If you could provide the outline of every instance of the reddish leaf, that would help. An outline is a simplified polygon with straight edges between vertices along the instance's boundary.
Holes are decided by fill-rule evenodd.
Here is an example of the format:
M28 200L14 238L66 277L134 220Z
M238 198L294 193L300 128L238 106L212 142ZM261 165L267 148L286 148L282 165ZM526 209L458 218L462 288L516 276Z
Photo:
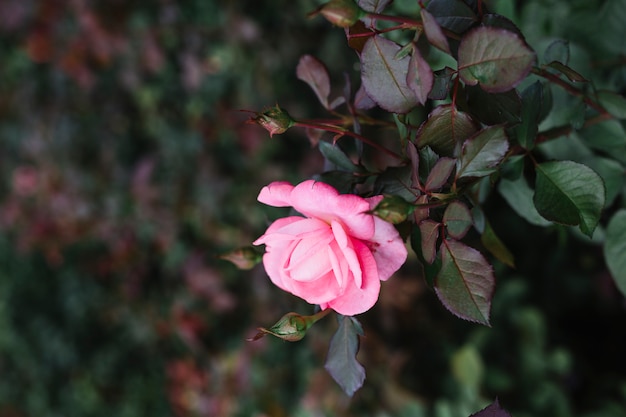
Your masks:
M503 409L500 405L497 399L494 402L482 410L478 411L478 412L471 415L470 417L512 417L505 409Z
M421 15L425 34L428 40L432 45L445 52L449 54L451 53L447 39L444 34L441 28L437 22L432 14L425 9L421 9Z
M454 201L448 205L444 213L443 222L445 225L449 236L456 239L460 239L463 238L473 223L472 215L468 207L463 203L459 201Z
M441 157L437 162L430 172L426 181L425 186L425 190L430 191L436 190L442 187L447 181L452 171L456 164L456 159L445 157Z
M417 198L415 202L416 207L413 213L414 219L416 223L418 223L428 218L429 216L429 208L425 207L419 207L419 205L424 205L428 203L428 196L424 194Z
M481 177L489 175L496 170L496 166L501 162L509 147L505 131L502 126L493 126L484 129L464 142L460 158L457 163L457 178L470 177Z
M409 62L408 71L406 77L406 81L409 88L414 92L417 99L422 105L424 105L433 86L434 80L433 72L429 65L421 55L416 47L413 47L413 51Z
M436 255L436 245L439 235L439 229L440 223L430 219L426 219L419 224L419 226L421 237L421 247L422 255L425 261L430 264L434 262Z
M444 105L436 107L429 115L428 118L420 127L416 136L416 141L420 149L427 145L440 155L451 156L457 153L460 148L460 144L466 139L473 135L478 129L476 125L468 114L459 111L454 107L450 105Z
M480 252L456 240L444 239L440 247L442 266L435 280L435 290L440 300L447 309L455 315L466 320L480 323L489 326L489 316L492 298L495 287L495 279L492 267Z
M363 84L357 91L355 95L354 102L355 107L360 110L368 110L376 106L376 104L369 96L363 87Z
M486 92L502 92L510 90L519 84L530 71L536 60L535 54L516 33L503 29L482 26L471 30L462 38L458 52L458 61L459 75L464 82L469 85L479 84Z
M410 58L407 56L401 59L396 59L396 55L401 49L399 45L380 36L374 36L366 42L360 57L361 61L361 72L363 85L367 93L381 108L394 113L407 113L419 102L412 89L407 85L406 78Z
M330 91L330 79L325 65L311 55L305 55L301 57L296 70L297 77L308 84L316 94L320 102L325 108L329 109L328 98Z

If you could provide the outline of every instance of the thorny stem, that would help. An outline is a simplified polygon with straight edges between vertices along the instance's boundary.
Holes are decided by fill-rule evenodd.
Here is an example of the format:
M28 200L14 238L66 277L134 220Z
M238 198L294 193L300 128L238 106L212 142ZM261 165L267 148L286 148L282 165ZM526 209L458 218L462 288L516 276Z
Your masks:
M570 94L574 96L581 97L587 105L601 113L606 113L606 110L600 105L594 101L589 98L584 92L576 88L558 76L544 69L545 68L534 67L531 71L535 74L546 79L554 84L558 85Z
M338 126L310 121L296 121L294 126L308 128L319 129L335 133L342 136L344 135L352 137L398 160L403 160L403 158L398 154L380 145L361 135L355 133L347 129Z
M408 18L404 17L381 14L376 13L368 12L366 16L372 19L388 21L399 23L403 26L401 28L411 29L409 28L419 28L423 29L424 25L422 21ZM456 33L442 27L441 28L442 32L448 37L452 39L459 40L461 39L460 35L456 34Z

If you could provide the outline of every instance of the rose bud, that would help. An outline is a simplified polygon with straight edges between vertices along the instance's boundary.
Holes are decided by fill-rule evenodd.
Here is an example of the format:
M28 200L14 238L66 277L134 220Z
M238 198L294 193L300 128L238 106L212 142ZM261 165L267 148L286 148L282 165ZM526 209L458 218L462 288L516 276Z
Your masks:
M309 15L312 16L320 14L333 24L339 27L346 28L353 26L358 20L366 15L365 11L359 7L357 3L353 0L332 0L321 6Z
M287 129L293 126L295 122L288 113L288 112L277 105L276 106L260 113L256 113L256 117L249 120L248 123L255 123L261 126L267 130L271 135L284 133Z

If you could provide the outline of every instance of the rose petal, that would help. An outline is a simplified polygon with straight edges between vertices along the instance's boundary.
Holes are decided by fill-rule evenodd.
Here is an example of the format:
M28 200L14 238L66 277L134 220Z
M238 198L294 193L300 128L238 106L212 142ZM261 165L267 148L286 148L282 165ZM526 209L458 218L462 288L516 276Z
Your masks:
M379 279L375 260L369 249L366 245L359 241L353 241L354 249L358 256L363 272L363 284L360 289L356 286L354 281L349 281L343 293L336 298L328 302L328 306L337 312L341 314L350 316L362 313L368 310L375 304L378 299L381 284Z
M360 264L352 245L351 238L346 233L342 226L336 220L331 223L333 234L336 240L340 250L348 265L350 271L357 287L360 288L362 285L362 273Z
M327 274L314 281L292 281L292 293L300 297L311 304L319 304L328 303L338 297L342 291L337 284L336 280L332 271Z
M385 281L391 277L405 262L408 255L406 247L397 230L393 225L375 216L374 215L375 231L368 245L370 248L376 262L378 269L379 279ZM367 199L372 209L382 200L383 196L377 196L372 198Z
M290 194L294 188L294 186L287 182L281 181L273 182L263 188L260 192L257 198L258 201L267 205L278 207L284 207L291 206Z

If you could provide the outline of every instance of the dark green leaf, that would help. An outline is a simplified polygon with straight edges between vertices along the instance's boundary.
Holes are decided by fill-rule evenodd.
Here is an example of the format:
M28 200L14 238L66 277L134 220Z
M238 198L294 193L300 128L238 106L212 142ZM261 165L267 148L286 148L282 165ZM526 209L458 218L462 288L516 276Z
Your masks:
M617 212L610 220L606 230L606 239L604 247L604 256L608 267L614 279L617 286L624 296L626 296L626 208Z
M520 96L515 89L502 93L488 93L478 86L467 86L465 89L467 97L468 111L483 123L488 125L503 124L501 123L515 124L521 121L520 116L522 109L522 104Z
M557 61L552 61L547 65L551 68L556 70L566 76L570 81L575 82L588 82L588 80L580 74L571 68Z
M487 250L503 263L510 267L515 267L513 254L509 250L495 232L489 222L485 218L484 230L481 236L481 242Z
M450 312L463 319L488 325L491 303L495 286L495 279L492 268L480 252L458 241L444 239L440 247L442 263L441 269L435 280L435 290L442 303Z
M522 93L522 114L521 123L515 127L515 135L518 143L524 148L530 151L534 146L534 142L538 132L539 118L543 104L543 88L541 82L537 81L525 89Z
M443 187L448 180L456 164L456 160L452 158L442 157L437 161L428 175L426 182L424 186L425 190L429 191L433 191Z
M333 145L327 142L321 141L318 145L320 151L329 162L333 163L336 167L349 172L356 172L360 170L360 168L352 162L352 161L343 151L337 144Z
M418 131L416 137L417 144L420 149L426 146L430 147L438 154L444 156L454 156L463 141L472 135L478 130L474 122L468 114L459 111L450 105L443 105L435 108L429 115L427 120L423 122Z
M534 192L524 177L520 177L514 181L503 178L499 183L497 189L498 191L516 213L530 223L539 226L548 226L552 223L543 218L538 212L533 203Z
M538 164L536 168L536 178L535 193L533 201L538 212L546 219L559 223L569 225L579 225L582 232L590 237L597 225L605 202L605 186L599 175L587 166L570 161L557 161Z
M408 201L413 201L416 197L410 189L412 181L411 177L412 173L412 168L409 164L404 166L396 167L389 167L377 177L374 186L374 190L375 194L387 194L396 195L401 197Z
M622 191L624 186L626 177L625 172L625 168L618 162L612 159L594 156L593 157L584 159L580 162L588 166L600 175L605 185L606 191L606 199L605 206L609 206Z
M569 43L567 40L563 40L559 39L552 42L546 49L544 53L544 62L546 63L559 62L564 65L568 65L570 56Z
M501 166L501 174L503 178L507 179L512 181L520 178L523 173L524 167L524 155L515 155L508 158Z
M608 91L599 91L597 95L600 103L610 114L619 119L626 119L626 98L621 95Z
M449 92L452 75L456 72L451 67L446 67L442 69L434 72L434 80L433 87L428 97L433 100L442 100L447 98Z
M626 165L626 132L620 122L616 120L609 120L585 128L580 131L581 136L588 147L604 152Z
M508 143L506 135L502 126L492 126L482 130L475 135L464 142L460 158L457 162L456 178L473 177L483 177L495 172L496 168L508 150Z
M443 221L449 236L455 239L462 239L473 224L473 219L469 208L463 203L457 200L452 202L447 206L443 216Z
M437 1L430 1L425 9L433 15L440 26L449 30L460 34L464 32L470 27L478 21L478 19L474 12L461 0L441 0Z
M401 50L400 46L393 42L380 36L372 36L365 44L360 57L361 61L361 73L363 85L368 95L382 108L388 111L398 113L407 113L419 102L413 90L407 84L406 79L410 58L407 56L401 59L395 59L396 54Z
M536 59L535 54L516 33L501 29L489 27L478 27L468 32L462 39L459 47L458 54L459 75L466 84L473 85L479 84L486 92L502 92L510 90L522 81L530 71Z
M359 335L363 335L362 328L355 318L347 316L338 316L339 326L335 334L331 339L327 358L325 368L348 396L352 396L363 384L365 379L365 370L356 358L359 348Z
M499 14L484 14L481 22L483 26L485 26L502 29L515 33L521 38L524 39L523 35L519 28L509 19Z

